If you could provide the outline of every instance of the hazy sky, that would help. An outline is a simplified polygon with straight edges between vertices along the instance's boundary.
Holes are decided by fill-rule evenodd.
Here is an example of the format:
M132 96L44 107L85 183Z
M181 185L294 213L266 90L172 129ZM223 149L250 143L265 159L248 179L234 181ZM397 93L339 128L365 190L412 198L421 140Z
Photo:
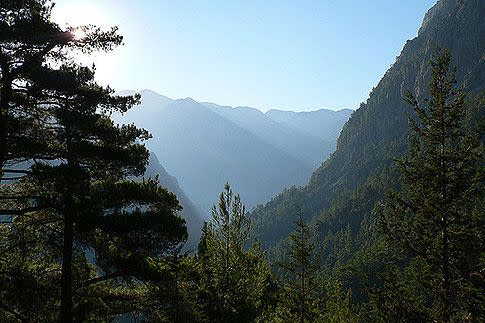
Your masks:
M314 110L320 108L338 109L344 107L357 108L398 55L406 40L415 37L425 13L437 0L324 0L314 1L232 0L180 1L158 0L58 0L54 12L54 18L61 23L68 21L75 25L93 23L103 26L117 25L124 36L125 45L113 52L95 58L100 83L109 84L118 90L129 89L150 89L173 98L191 97L198 101L208 101L231 106L245 105L267 110L271 108L294 110Z

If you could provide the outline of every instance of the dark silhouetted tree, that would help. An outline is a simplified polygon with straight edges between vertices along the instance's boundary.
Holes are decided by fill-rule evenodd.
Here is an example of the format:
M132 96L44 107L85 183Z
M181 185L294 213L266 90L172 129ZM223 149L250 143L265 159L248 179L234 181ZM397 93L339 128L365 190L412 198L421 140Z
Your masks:
M322 285L319 275L319 271L320 263L318 254L316 249L317 243L315 230L304 222L301 215L295 223L296 227L293 233L289 237L287 248L288 252L287 259L277 264L283 272L282 276L283 282L280 303L277 310L277 316L279 316L279 321L310 322L314 322L318 320L323 312L324 297Z
M394 307L403 319L433 319L441 322L462 321L480 321L484 319L485 289L484 263L485 237L483 150L480 146L479 136L465 126L465 96L462 90L456 88L455 72L450 69L451 56L448 52L438 51L431 62L432 76L430 84L430 99L421 103L409 92L405 99L413 108L418 118L410 120L412 130L408 155L398 163L402 176L403 184L402 192L392 193L382 209L381 220L383 232L390 244L408 258L408 265L401 274L396 268L386 287L392 291L390 298L394 298ZM399 281L398 277L408 280L406 285Z
M184 242L187 236L184 221L175 214L181 209L175 196L159 186L157 179L140 182L127 181L126 177L143 175L148 159L148 150L140 143L150 137L147 132L132 125L116 126L108 115L114 112L125 112L137 103L138 97L121 97L113 95L113 90L99 86L94 80L94 69L76 65L69 56L75 48L87 54L97 50L109 50L121 43L122 37L116 33L116 27L106 33L93 26L80 27L84 34L82 39L73 38L73 28L62 30L50 20L51 5L48 0L3 1L0 8L0 53L1 87L0 106L1 142L0 161L3 173L26 175L1 185L0 190L1 198L0 215L9 216L2 245L9 251L23 253L16 247L19 243L26 249L25 256L32 256L29 265L25 257L13 264L8 262L17 258L6 253L5 260L14 272L9 273L10 291L26 283L15 272L17 263L25 269L40 263L39 259L48 267L56 268L55 262L61 260L60 276L57 284L37 283L43 285L61 286L57 298L60 302L60 322L91 319L90 309L100 300L106 304L106 317L131 311L132 299L128 296L120 307L119 290L129 282L132 289L139 281L158 281L162 275L153 264L152 258L160 259ZM19 308L8 308L9 315L23 315L22 306L33 307L27 299L23 304L18 302ZM35 304L51 298L33 295ZM26 278L37 278L34 270L27 270ZM30 232L27 238L18 240L19 232ZM34 253L40 246L53 252ZM5 297L4 307L11 301ZM42 230L41 236L35 230Z

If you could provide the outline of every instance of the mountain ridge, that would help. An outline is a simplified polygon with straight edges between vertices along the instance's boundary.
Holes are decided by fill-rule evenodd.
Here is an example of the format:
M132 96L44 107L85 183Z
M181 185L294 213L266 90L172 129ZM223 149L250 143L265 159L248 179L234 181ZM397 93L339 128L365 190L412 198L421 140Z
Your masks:
M190 98L180 99L161 104L151 96L144 99L142 92L142 104L122 116L115 116L115 121L123 123L133 123L148 130L153 134L153 138L146 143L147 147L157 155L164 168L179 180L181 187L196 204L201 206L206 214L210 214L210 209L226 181L230 181L246 202L249 208L268 199L285 187L305 184L317 163L310 165L275 145L269 144L267 139L256 135L247 128L240 125ZM314 159L321 163L328 153L323 149ZM309 140L307 139L298 146L305 147ZM264 114L251 109L265 118Z
M158 177L161 186L166 188L177 196L180 204L183 208L179 213L186 221L187 230L189 235L188 242L189 247L194 247L197 243L200 237L202 225L203 225L204 217L202 216L203 212L195 205L181 188L176 178L168 173L160 163L155 153L150 153L148 166L144 175L143 178L153 178Z
M207 105L211 110L242 127L248 130L253 134L270 144L300 160L309 167L314 169L323 162L335 148L336 141L324 140L312 134L302 131L296 127L279 122L257 109L243 106L237 107L220 106L212 103Z
M296 214L301 214L305 220L312 220L328 212L339 196L347 192L355 192L362 185L387 167L392 166L393 160L405 153L408 131L408 115L412 115L412 111L403 100L404 92L409 89L416 94L421 103L428 94L427 88L430 78L429 61L438 46L450 49L458 72L457 78L473 93L485 88L485 2L478 0L459 1L455 0L440 0L426 15L418 36L406 42L401 53L366 99L345 124L338 139L336 150L326 162L313 173L307 186L286 190L266 204L258 206L251 214L259 237L267 246L273 246L288 235ZM368 212L372 209L364 209L358 216ZM348 220L359 223L358 219ZM349 206L358 209L362 206ZM344 220L341 225L346 226Z

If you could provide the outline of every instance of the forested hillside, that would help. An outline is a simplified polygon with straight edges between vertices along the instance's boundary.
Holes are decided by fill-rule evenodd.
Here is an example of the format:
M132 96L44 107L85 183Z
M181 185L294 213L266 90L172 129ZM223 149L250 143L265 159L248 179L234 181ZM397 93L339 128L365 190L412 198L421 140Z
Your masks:
M96 66L85 66L77 60L104 52L111 53L125 42L117 27L60 25L53 18L54 3L49 0L6 0L0 2L0 322L254 322L258 323L369 322L485 322L485 19L484 0L440 0L427 12L417 37L406 43L399 57L340 131L350 111L285 112L273 110L266 113L247 107L230 108L186 99L174 100L151 91L116 93L111 87L98 83ZM305 180L320 157L324 160L304 187L292 185ZM285 188L282 193L249 212L247 208ZM339 134L336 151L325 161L333 136ZM205 215L211 204L210 219ZM330 127L328 118L337 122Z
M416 38L407 41L399 57L370 94L368 100L359 107L345 125L339 137L335 153L320 167L314 172L308 185L302 188L292 188L285 191L265 205L257 208L252 215L258 235L264 245L271 246L287 236L291 230L291 226L300 212L306 220L330 217L337 221L337 230L345 229L349 225L356 231L364 216L371 213L377 192L359 201L347 197L357 195L369 189L369 182L375 181L395 160L406 151L407 136L409 132L408 117L412 112L403 99L406 90L416 93L420 102L429 95L428 86L430 78L429 61L437 47L450 49L457 72L457 78L472 95L485 88L485 2L478 0L461 1L449 0L442 0L429 10ZM483 113L483 109L477 109L476 113ZM383 183L389 182L386 178Z

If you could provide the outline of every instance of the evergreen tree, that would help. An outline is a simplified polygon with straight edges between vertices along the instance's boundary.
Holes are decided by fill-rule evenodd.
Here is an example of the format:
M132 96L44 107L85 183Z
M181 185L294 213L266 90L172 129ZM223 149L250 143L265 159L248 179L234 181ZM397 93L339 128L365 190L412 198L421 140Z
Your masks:
M146 319L158 322L172 322L176 323L195 322L207 322L207 316L204 312L202 301L200 300L198 291L200 282L199 265L196 256L182 253L179 247L169 255L157 261L156 265L162 274L163 280L153 281L150 285L150 293L147 295L150 300L143 312Z
M362 322L363 320L356 315L354 307L352 303L352 294L350 289L346 291L344 289L341 282L340 283L338 280L331 282L327 288L327 295L325 305L325 310L319 318L319 322L325 323L328 322L337 323L341 323Z
M430 86L430 99L421 104L409 91L405 100L414 108L417 118L410 121L412 131L408 155L398 163L403 178L403 188L401 193L392 193L381 211L381 225L388 242L399 252L407 257L408 264L401 274L396 268L387 281L390 302L381 301L389 315L397 315L404 319L433 319L441 322L460 321L482 321L485 317L484 260L483 253L485 249L483 152L479 142L479 136L465 127L465 96L462 90L456 88L455 72L450 69L451 55L447 52L438 51L431 63L432 75Z
M270 283L270 273L258 244L253 244L248 252L244 248L249 239L250 231L250 223L239 195L234 195L230 186L226 184L225 189L220 196L218 207L214 206L212 214L212 219L203 233L199 247L198 258L200 262L201 280L201 297L205 305L205 310L211 321L228 322L251 322L263 311L263 299Z
M106 317L129 312L132 308L132 296L127 288L124 302L120 301L120 292L126 285L134 289L139 281L156 281L163 278L151 260L160 258L184 242L187 236L184 221L175 214L181 209L175 196L159 186L157 180L148 180L138 183L125 180L129 176L143 175L148 159L148 150L139 142L150 138L147 132L132 125L118 126L110 120L109 115L114 112L125 112L138 101L138 97L116 97L110 88L104 88L94 83L94 69L78 66L69 59L69 52L77 48L87 53L97 50L109 50L122 42L115 28L105 33L92 26L80 27L85 34L84 39L74 39L72 29L62 30L50 20L51 2L42 0L2 1L0 29L1 107L0 115L2 148L0 154L1 172L25 175L14 183L5 183L0 186L1 199L0 214L9 216L9 225L5 226L2 239L6 251L4 261L14 271L5 273L10 283L7 290L14 291L27 283L22 279L37 278L32 264L42 264L61 276L52 275L57 283L35 283L41 285L60 286L60 292L54 294L60 302L59 320L65 321L92 319L93 308L105 303ZM2 303L12 305L6 315L24 314L23 307L36 308L27 302L17 302L2 290ZM35 303L45 302L52 297L31 294ZM17 260L18 244L28 251ZM16 239L19 231L29 233L28 238ZM44 248L51 251L43 253L34 252ZM27 274L22 276L17 275L18 268ZM92 255L93 261L88 261L87 254ZM60 258L62 266L56 266Z
M33 214L28 217L17 218L14 224L0 224L0 322L28 322L35 321L52 322L58 320L58 312L52 310L58 305L59 297L58 291L60 264L58 263L59 253L50 247L52 235L45 235L45 232L51 232L51 223L43 216Z
M279 267L283 270L284 274L283 278L284 282L282 289L282 295L277 314L279 320L299 322L314 322L320 318L323 311L324 297L319 276L319 257L316 251L317 242L315 232L312 227L306 224L301 217L295 222L296 228L289 238L288 253L288 260L279 263Z
M84 289L107 280L146 280L158 275L150 265L148 258L165 254L186 239L186 231L183 220L174 214L181 208L174 195L159 187L157 180L149 180L139 183L127 181L124 177L142 175L149 154L144 147L136 142L148 138L146 131L130 126L115 126L104 111L123 110L129 106L129 100L111 96L111 90L99 87L93 82L94 73L88 69L71 66L62 66L60 75L68 75L73 82L69 85L58 80L63 87L50 94L52 103L56 100L49 111L50 124L54 125L45 139L50 144L44 155L51 158L36 159L31 167L29 176L14 186L33 186L36 193L36 198L29 198L27 207L21 206L15 209L35 211L19 213L14 219L14 225L18 218L30 217L38 211L45 215L41 220L45 223L54 222L50 232L52 241L58 239L62 246L61 291L60 296L62 321L69 321L84 314L82 295ZM99 277L74 277L73 272L76 258L81 262L86 248L94 251L97 270L106 273ZM73 301L74 297L78 302L75 312ZM79 291L75 298L73 293L75 286Z
M9 178L28 174L27 164L21 162L34 158L43 158L47 143L44 138L48 121L45 117L44 109L48 108L50 104L50 98L48 90L53 86L58 86L56 79L58 73L46 67L51 66L58 66L72 60L72 52L91 53L98 50L107 51L121 44L123 38L118 35L115 28L105 31L90 25L78 27L61 28L51 20L52 1L46 0L5 0L0 3L0 175L5 181L4 174ZM73 36L76 30L82 31L85 35L81 40Z

